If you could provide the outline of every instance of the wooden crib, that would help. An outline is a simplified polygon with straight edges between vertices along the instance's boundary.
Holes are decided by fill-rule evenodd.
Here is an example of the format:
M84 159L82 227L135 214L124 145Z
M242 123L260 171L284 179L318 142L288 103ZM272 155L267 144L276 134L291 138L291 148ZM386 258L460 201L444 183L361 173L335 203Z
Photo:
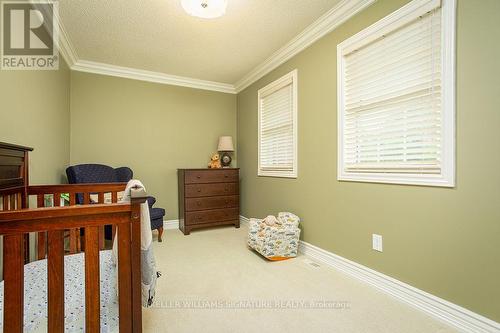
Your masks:
M117 203L117 193L125 189L126 183L59 185L29 185L28 168L28 153L32 148L0 143L0 233L3 237L4 311L4 332L23 332L24 302L24 265L29 258L29 240L28 233L37 233L37 259L47 259L48 317L48 332L64 332L64 255L83 251L85 260L85 322L86 332L100 332L100 303L99 250L105 248L104 225L117 226L118 248L118 266L119 332L142 332L140 232L140 206L147 198L133 198L130 204ZM61 194L69 195L68 206L60 206ZM83 195L84 205L75 205L77 195ZM104 205L104 198L108 192L111 196L112 203ZM97 195L97 204L91 204L91 195ZM28 208L30 201L37 203L37 208ZM65 237L69 238L69 245L65 250ZM80 236L80 229L84 229L84 236ZM48 201L52 207L44 207Z

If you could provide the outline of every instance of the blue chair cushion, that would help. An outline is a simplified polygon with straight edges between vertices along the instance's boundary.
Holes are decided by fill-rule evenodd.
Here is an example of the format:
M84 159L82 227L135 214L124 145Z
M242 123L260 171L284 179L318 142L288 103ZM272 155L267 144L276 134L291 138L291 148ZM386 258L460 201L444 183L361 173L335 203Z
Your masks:
M161 218L163 221L163 216L165 216L165 209L161 208L152 208L150 211L150 216L151 220L155 220Z

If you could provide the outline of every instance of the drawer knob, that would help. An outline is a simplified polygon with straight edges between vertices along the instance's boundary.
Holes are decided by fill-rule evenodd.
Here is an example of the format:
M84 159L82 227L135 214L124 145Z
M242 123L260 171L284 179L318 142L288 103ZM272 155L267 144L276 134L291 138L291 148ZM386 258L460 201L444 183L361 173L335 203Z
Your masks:
M198 174L197 179L200 179L202 177L199 175Z
M201 189L199 188L198 187L197 192L201 192Z
M197 201L197 205L200 206L201 206L201 202L199 201Z

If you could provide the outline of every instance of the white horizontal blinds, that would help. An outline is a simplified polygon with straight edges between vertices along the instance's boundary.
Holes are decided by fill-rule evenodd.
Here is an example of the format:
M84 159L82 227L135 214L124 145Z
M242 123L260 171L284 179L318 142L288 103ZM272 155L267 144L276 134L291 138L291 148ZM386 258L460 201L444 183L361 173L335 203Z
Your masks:
M379 172L402 173L441 173L441 97L441 9L437 8L353 52L344 56L345 64L344 157L344 171L374 173Z
M291 80L282 87L265 95L261 96L260 103L261 116L260 123L260 166L262 170L275 170L292 171L294 158L293 103L293 88Z

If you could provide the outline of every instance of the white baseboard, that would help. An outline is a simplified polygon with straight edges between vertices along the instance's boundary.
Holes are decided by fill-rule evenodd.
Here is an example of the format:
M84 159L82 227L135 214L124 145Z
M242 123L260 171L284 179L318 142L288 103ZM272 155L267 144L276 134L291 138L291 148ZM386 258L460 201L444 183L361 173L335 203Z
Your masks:
M300 241L299 252L316 260L322 262L369 284L447 323L465 332L476 332L480 333L495 332L500 332L500 324L464 308L395 279L352 261L317 247L304 241Z
M164 220L164 229L178 229L179 227L179 220Z
M240 224L244 224L249 222L249 218L244 217L244 216L241 215L239 216L240 220Z
M465 332L490 333L500 333L500 323L496 322L462 307L416 288L379 272L330 252L303 241L299 242L299 252L316 260L330 266L371 285L402 301L431 315ZM247 223L249 219L240 215L240 223Z

